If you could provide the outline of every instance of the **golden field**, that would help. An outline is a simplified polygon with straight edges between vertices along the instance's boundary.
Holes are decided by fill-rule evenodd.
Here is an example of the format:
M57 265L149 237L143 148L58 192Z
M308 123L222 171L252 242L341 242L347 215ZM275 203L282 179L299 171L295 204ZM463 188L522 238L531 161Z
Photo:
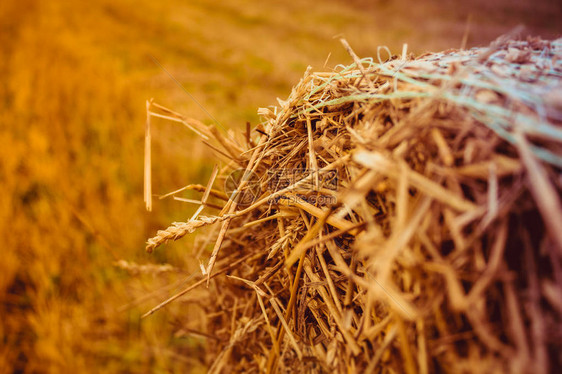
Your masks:
M337 40L343 35L360 56L375 56L378 45L386 45L397 54L405 41L413 52L460 47L470 15L468 46L484 45L521 22L528 26L528 32L550 38L561 33L562 4L555 1L473 1L460 6L451 1L411 4L405 1L330 0L315 4L299 0L285 4L238 0L220 3L205 1L96 1L88 4L66 1L10 0L0 3L0 130L0 231L2 256L0 263L0 372L206 372L205 363L200 361L204 340L175 335L176 323L165 308L141 323L140 315L174 292L173 285L185 278L199 265L189 262L190 245L178 242L148 256L144 251L144 241L169 222L187 220L191 207L172 200L156 201L153 213L145 212L142 198L145 103L147 98L207 123L218 121L225 128L242 128L248 120L253 125L258 124L257 108L274 104L276 97L285 98L310 64L316 71L352 61ZM154 192L161 195L190 183L206 183L213 165L211 152L182 127L163 121L153 122L153 170ZM152 264L169 266L126 270L114 265L121 260L140 265Z

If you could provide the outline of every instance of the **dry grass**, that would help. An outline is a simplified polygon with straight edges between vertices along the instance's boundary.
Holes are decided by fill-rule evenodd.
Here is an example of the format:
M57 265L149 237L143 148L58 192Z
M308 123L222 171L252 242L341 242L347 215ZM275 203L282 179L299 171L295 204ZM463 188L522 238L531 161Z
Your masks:
M270 105L278 95L284 97L309 63L320 69L331 51L329 65L352 61L332 37L343 33L362 54L372 54L375 46L383 43L398 51L403 40L423 50L460 46L466 16L460 13L451 19L448 6L421 29L417 10L392 1L391 6L371 3L368 8L341 1L274 3L231 1L218 4L205 1L98 1L86 4L66 1L10 0L0 2L0 181L0 232L2 256L0 263L0 372L133 372L204 371L200 363L202 337L181 333L174 315L185 308L191 296L140 324L140 315L158 302L177 293L200 264L187 261L184 248L191 238L148 256L142 251L144 240L171 221L184 221L194 210L171 199L158 201L152 214L145 213L142 201L142 168L144 105L147 96L209 124L211 120L149 57L155 56L225 127L242 128L246 121L257 123L256 107ZM177 125L155 120L153 124L154 194L165 194L192 180L207 182L213 165L206 162L213 152ZM482 44L521 21L530 25L536 33L546 35L560 31L558 23L539 22L559 13L556 3L549 8L507 14L500 9L475 14L469 45ZM192 186L183 198L197 199L206 186ZM218 256L217 270L226 265ZM203 243L195 242L197 249L208 249Z
M215 199L221 213L203 216L217 174L213 173L205 189L197 215L185 223L177 223L148 241L147 251L204 227L217 226L203 235L203 241L214 248L203 266L207 253L199 251L195 257L202 265L195 281L142 316L146 317L194 292L200 319L188 312L176 316L183 332L206 337L206 361L210 372L406 372L473 372L549 373L562 367L557 351L562 323L559 296L562 291L562 215L560 173L562 166L562 112L559 104L562 70L562 39L551 42L533 38L518 42L503 36L486 48L428 54L415 59L405 53L385 60L359 59L344 40L343 44L355 62L331 72L307 72L280 107L259 110L264 121L250 133L224 135L202 124L196 131L208 135L226 164L216 180L225 180L240 167L245 171L229 201ZM149 104L149 118L172 112L154 104ZM176 114L174 120L194 124Z

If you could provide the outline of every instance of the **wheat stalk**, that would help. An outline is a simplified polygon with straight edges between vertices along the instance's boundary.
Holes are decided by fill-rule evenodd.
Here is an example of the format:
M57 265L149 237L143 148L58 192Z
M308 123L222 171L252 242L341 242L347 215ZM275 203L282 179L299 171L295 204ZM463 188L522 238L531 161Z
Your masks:
M225 217L208 217L202 216L195 220L191 220L187 222L175 222L170 226L164 230L159 230L155 236L147 240L146 250L149 254L157 247L162 244L164 244L172 240L178 240L187 234L192 233L197 229L204 226L210 225L224 218Z

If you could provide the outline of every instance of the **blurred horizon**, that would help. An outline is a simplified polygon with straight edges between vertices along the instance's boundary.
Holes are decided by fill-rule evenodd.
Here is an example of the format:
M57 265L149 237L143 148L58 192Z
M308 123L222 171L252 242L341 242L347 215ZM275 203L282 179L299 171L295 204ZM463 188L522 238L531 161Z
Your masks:
M206 363L201 359L204 340L180 334L175 315L192 312L187 303L178 302L140 323L140 315L174 293L189 274L199 268L194 260L192 240L171 244L149 255L144 252L144 241L171 222L186 220L194 207L171 200L155 200L153 213L143 210L143 150L146 103L149 99L187 116L235 130L259 123L257 108L277 105L277 98L285 99L310 64L314 70L326 70L353 62L338 40L344 37L360 57L377 57L377 46L387 46L393 54L400 54L404 43L413 54L461 47L466 34L466 47L484 46L518 25L527 25L524 34L553 38L562 36L562 2L550 0L455 1L327 0L317 4L300 0L288 3L237 0L219 3L202 0L189 1L103 0L87 3L66 1L10 0L0 3L0 108L0 180L0 229L4 254L0 266L0 339L0 372L159 372L178 371L205 372ZM161 195L191 183L206 184L217 157L183 126L157 119L153 123L153 193ZM170 264L172 271L142 270L133 264ZM114 265L120 259L134 265L128 271ZM185 197L197 198L196 192Z

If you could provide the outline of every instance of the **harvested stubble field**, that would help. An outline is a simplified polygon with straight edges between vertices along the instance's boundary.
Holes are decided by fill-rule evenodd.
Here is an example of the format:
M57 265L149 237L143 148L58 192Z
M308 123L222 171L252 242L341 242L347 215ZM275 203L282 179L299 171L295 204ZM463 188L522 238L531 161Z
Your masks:
M183 321L188 314L197 317L197 293L186 296L140 322L140 316L154 305L182 290L200 265L187 255L197 248L213 249L190 236L148 255L142 250L145 240L172 221L185 221L196 209L171 199L159 200L149 215L142 204L142 161L146 98L154 97L157 102L209 124L216 122L208 113L227 128L243 128L247 120L255 127L259 120L255 109L273 104L276 97L286 97L309 64L317 71L352 60L334 37L344 35L361 56L374 56L378 45L386 45L397 55L405 41L415 53L461 46L467 18L472 13L467 46L484 45L521 22L527 25L530 33L551 38L560 32L561 5L554 1L438 2L410 3L402 0L373 2L330 0L314 4L297 0L286 4L236 0L218 4L205 1L100 1L84 3L60 1L10 0L0 2L0 140L0 221L2 256L0 263L0 372L205 372L212 363L202 349L211 337L194 334ZM212 151L177 124L155 120L153 124L153 167L154 193L161 195L192 182L205 184L212 172ZM209 112L203 111L150 57L156 58ZM226 251L217 258L216 269L223 269ZM190 199L201 198L199 191L183 195Z

